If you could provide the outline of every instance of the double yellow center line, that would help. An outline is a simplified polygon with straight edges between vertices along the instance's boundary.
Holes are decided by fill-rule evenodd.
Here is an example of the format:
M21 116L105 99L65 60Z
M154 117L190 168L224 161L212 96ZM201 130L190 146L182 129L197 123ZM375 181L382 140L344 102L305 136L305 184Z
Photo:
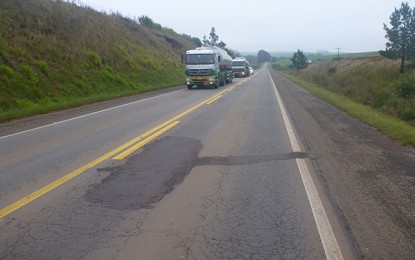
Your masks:
M121 160L123 159L132 153L145 145L156 138L169 130L180 123L180 121L176 121L170 124L146 138L143 140L132 146L123 152L114 157L113 159L117 160Z
M237 86L246 81L244 80L228 88L200 103L181 113L135 138L94 160L71 172L34 192L24 197L4 208L0 210L0 219L47 193L84 172L104 161L111 158L115 160L121 160L131 154L156 138L174 127L180 123L179 119L195 110L203 105L212 103L219 99L227 91L231 91Z

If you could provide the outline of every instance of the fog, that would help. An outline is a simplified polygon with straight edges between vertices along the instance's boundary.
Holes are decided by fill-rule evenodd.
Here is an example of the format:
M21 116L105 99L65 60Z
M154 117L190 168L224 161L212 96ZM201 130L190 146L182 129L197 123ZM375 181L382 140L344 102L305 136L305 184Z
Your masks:
M349 0L345 1L333 0L299 0L295 1L287 0L227 1L219 0L201 1L187 0L165 1L158 0L144 1L137 1L119 0L115 1L99 0L86 0L81 2L99 11L112 12L118 12L131 18L136 18L146 15L161 25L172 29L178 33L183 33L202 39L204 35L209 36L211 26L215 27L219 40L225 42L229 48L242 52L256 52L261 49L271 52L278 51L293 51L298 49L309 52L324 50L331 52L337 52L337 47L342 52L362 52L384 50L386 41L383 23L389 24L389 18L394 9L400 7L402 0Z

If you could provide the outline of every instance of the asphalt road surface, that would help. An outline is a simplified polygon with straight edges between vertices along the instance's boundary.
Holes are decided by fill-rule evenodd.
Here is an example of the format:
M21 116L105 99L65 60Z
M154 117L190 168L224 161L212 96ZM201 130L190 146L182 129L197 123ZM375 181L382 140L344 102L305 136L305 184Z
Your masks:
M153 93L9 123L0 126L0 259L331 259L382 258L386 259L410 257L414 249L411 186L399 178L391 184L400 188L401 205L387 204L387 199L378 200L381 185L371 182L378 190L365 190L370 185L355 176L363 174L361 168L371 172L371 165L381 161L385 179L387 167L394 167L394 163L379 155L379 151L363 142L355 131L345 134L350 124L358 125L366 143L371 141L370 129L296 87L265 68L248 78L238 79L222 88L188 90L183 87L163 92ZM398 148L401 173L413 166L412 150ZM393 207L400 209L401 215L382 218ZM343 151L346 143L354 150ZM385 139L389 148L396 144Z

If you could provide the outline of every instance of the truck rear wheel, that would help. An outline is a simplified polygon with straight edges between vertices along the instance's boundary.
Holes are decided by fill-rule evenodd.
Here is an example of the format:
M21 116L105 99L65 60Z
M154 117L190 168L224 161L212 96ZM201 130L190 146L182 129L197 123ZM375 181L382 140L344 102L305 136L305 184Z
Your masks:
M226 82L224 81L226 80L224 76L222 79L220 79L219 85L221 86L225 86Z
M228 75L226 79L225 83L232 83L233 80L233 76L232 75Z

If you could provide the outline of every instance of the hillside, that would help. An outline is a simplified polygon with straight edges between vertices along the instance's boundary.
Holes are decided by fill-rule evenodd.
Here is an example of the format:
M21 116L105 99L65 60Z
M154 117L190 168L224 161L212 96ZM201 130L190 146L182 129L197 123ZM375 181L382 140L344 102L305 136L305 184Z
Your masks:
M401 93L402 83L413 80L413 73L409 72L405 75L399 75L399 61L390 60L379 56L375 57L347 58L336 61L317 62L312 63L309 67L297 74L302 78L308 81L350 98L363 104L369 105L386 114L412 122L415 118L415 108L413 105L413 96L415 93L408 93L408 95Z
M299 72L273 64L273 67L279 69L281 74L308 91L332 104L356 118L376 128L383 133L405 145L409 144L415 147L415 72L412 64L407 64L406 74L399 74L399 60L390 60L379 56L375 57L347 58L338 60L313 62L307 69L301 70Z
M43 0L1 0L0 5L0 121L36 113L69 107L85 103L177 85L183 82L184 71L180 59L180 54L195 47L192 42L171 30L154 30L147 28L128 18L115 14L110 15L98 12L89 7L80 7L74 4L61 1Z

